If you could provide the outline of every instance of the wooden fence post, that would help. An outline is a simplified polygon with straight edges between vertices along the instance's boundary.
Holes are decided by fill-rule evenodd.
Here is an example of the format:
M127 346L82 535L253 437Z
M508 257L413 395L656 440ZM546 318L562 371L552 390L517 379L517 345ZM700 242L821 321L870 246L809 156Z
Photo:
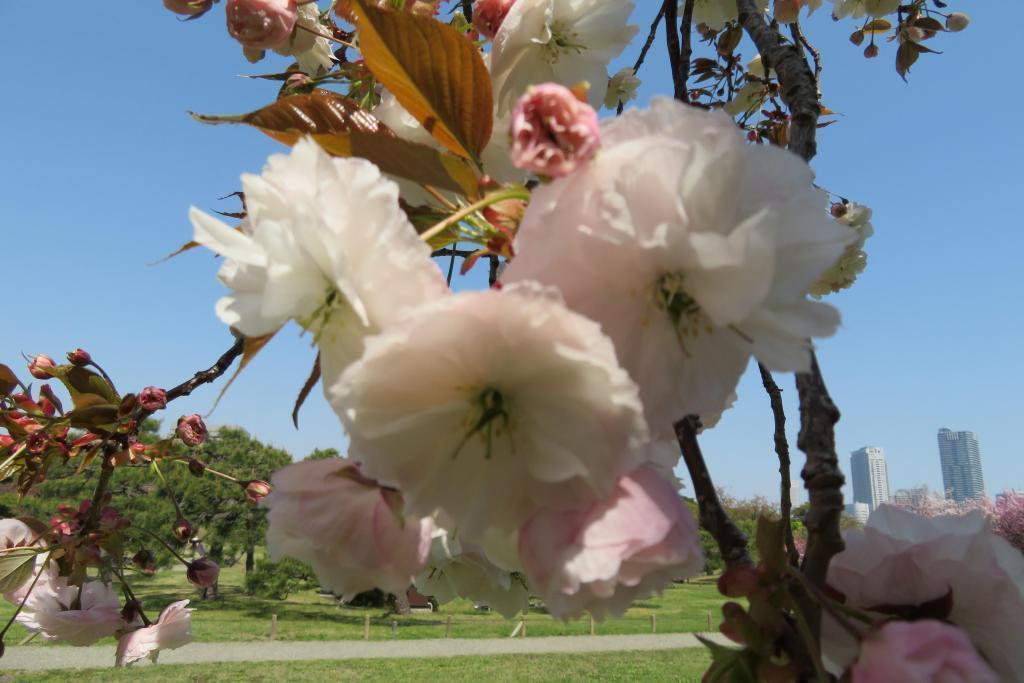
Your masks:
M656 617L655 613L650 615L651 625L651 632L656 634L657 630L656 621Z
M522 620L522 632L521 634L524 639L527 635L527 623L526 616L524 613Z
M364 615L363 634L363 640L369 640L370 624L370 618L369 614Z
M445 634L445 638L449 638L451 633L452 625L452 617L449 615L447 618L446 623Z
M272 614L271 624L270 631L270 639L272 640L276 639L277 635L278 621L277 614Z
M590 614L589 617L589 631L590 635L595 635L595 625L594 618L592 614Z
M712 615L710 611L708 611L707 614L707 631L710 632L712 631Z

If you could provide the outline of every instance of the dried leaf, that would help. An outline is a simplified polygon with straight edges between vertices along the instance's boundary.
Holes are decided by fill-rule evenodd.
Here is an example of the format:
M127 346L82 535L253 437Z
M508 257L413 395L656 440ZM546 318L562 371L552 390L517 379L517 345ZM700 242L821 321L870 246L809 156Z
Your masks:
M903 80L907 80L906 75L909 71L911 66L916 62L919 56L920 52L913 46L917 45L911 41L906 41L902 43L897 51L896 62L896 70Z
M0 363L0 395L6 395L11 393L19 384L17 377L11 369L6 365Z
M295 403L292 414L293 424L298 429L298 415L301 408L309 394L321 377L320 354L318 353L309 376L300 391Z
M892 29L892 24L887 20L880 17L869 22L863 27L862 31L867 34L882 33Z
M380 9L363 0L353 0L351 4L355 14L361 50L367 66L374 75L421 124L444 146L456 154L477 161L491 137L493 121L493 98L490 77L479 50L472 41L453 27L429 17Z
M291 95L255 111L243 115L223 116L191 114L198 121L209 124L232 123L250 125L283 144L292 145L304 136L309 135L328 153L340 157L362 157L376 164L383 172L444 190L470 196L476 195L478 182L475 172L463 159L428 146L404 140L353 101L328 90L317 90L309 94ZM171 256L191 247L191 243Z
M238 366L234 372L220 391L211 408L207 413L206 417L212 414L228 389L249 363L271 340L279 330L276 330L268 334L257 337L246 337L244 338L242 355Z

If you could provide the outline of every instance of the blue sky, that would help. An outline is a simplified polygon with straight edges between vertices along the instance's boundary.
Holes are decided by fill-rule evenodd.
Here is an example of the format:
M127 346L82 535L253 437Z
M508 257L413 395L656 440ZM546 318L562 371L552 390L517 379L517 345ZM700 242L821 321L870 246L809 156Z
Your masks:
M45 22L31 3L0 4L0 35L12 70L0 115L5 160L0 175L0 252L7 282L0 361L17 366L22 352L58 355L78 345L90 351L126 392L150 384L171 386L211 363L232 341L212 310L223 290L214 278L217 261L199 250L158 266L148 265L189 239L188 206L234 211L236 203L217 199L238 189L240 172L256 172L279 145L250 129L197 125L185 112L242 113L273 100L276 84L237 77L284 69L283 57L250 66L224 28L221 7L198 21L181 23L155 0L103 4L71 3L61 9L59 23ZM867 444L885 447L894 489L921 483L941 489L935 431L941 426L978 433L988 491L1024 487L1023 448L1016 425L1022 411L1024 328L1020 315L1020 256L1024 251L1020 201L1022 142L1012 123L1024 97L1002 66L1014 67L1017 30L998 3L960 3L974 21L964 33L941 36L931 44L944 55L924 55L905 85L893 71L894 46L882 45L882 57L868 62L848 41L850 22L833 23L823 9L806 26L825 56L824 102L843 117L821 133L816 169L821 186L874 207L876 235L868 243L870 266L855 288L834 298L845 319L839 335L820 344L822 369L843 415L836 435L844 469L851 451ZM311 365L314 353L293 327L285 330L233 385L209 423L239 425L301 458L314 447L343 446L342 429L318 393L306 403L297 432L290 423L291 404ZM754 371L739 386L740 402L703 441L715 480L736 495L775 494L777 475L767 400ZM645 66L640 102L670 89L661 33ZM174 414L208 411L217 390L208 388L173 406ZM794 445L798 420L791 377L781 377ZM658 4L641 0L634 19L645 31ZM47 27L75 37L70 43L45 34ZM632 63L638 44L611 67Z

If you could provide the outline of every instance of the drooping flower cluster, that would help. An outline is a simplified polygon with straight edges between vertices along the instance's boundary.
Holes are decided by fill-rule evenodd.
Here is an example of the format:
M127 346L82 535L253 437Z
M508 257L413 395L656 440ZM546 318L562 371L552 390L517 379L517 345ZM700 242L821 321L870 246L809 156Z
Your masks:
M833 204L831 212L841 224L848 226L856 234L856 239L848 245L836 263L826 271L812 286L810 291L813 296L818 297L843 290L851 286L866 267L868 258L864 249L865 241L875 233L871 222L872 210L865 206L853 203L845 202Z

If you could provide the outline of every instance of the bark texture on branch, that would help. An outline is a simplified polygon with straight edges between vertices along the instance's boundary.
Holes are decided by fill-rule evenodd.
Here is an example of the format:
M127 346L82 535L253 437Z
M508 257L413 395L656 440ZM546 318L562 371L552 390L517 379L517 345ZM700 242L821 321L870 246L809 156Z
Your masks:
M820 109L814 75L805 59L801 48L785 40L778 31L769 25L753 0L737 0L740 23L759 51L767 69L769 65L776 71L781 88L781 96L791 114L791 124L789 149L808 161L816 155L816 130Z
M666 34L666 45L673 82L673 94L676 100L686 101L686 74L681 72L680 57L679 28L677 0L665 0L663 5Z
M715 540L727 567L749 566L753 564L747 549L747 538L727 514L719 499L702 454L697 438L697 431L700 424L698 416L690 415L677 422L674 427L684 461L690 474L698 504L701 526L710 533Z
M799 554L796 548L791 525L792 502L791 497L791 463L789 446L785 431L786 419L782 398L782 392L766 367L759 362L758 366L763 385L769 397L774 419L774 443L779 462L780 482L780 512L785 531L785 542L787 554L791 565L798 566L799 562Z
M840 418L840 413L828 394L816 357L812 351L812 365L810 373L797 373L796 380L800 401L801 424L798 445L808 458L801 474L808 492L809 510L804 522L809 535L802 570L809 580L817 587L824 586L829 564L833 556L845 548L839 524L843 510L842 488L844 481L835 450L834 426Z
M193 377L167 391L167 401L169 402L181 397L190 395L195 389L204 384L210 383L222 376L233 363L244 352L244 337L238 336L232 346L208 369L196 372ZM154 411L140 410L136 418L140 425L145 419L152 415Z

